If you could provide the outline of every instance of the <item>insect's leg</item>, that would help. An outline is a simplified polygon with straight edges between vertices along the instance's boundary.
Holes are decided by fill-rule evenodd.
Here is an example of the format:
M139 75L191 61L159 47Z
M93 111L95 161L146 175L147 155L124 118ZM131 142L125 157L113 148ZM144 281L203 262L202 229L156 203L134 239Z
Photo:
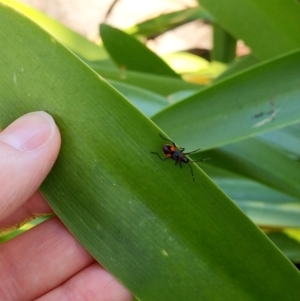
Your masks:
M172 141L163 137L160 133L159 136L164 140L172 143L172 144L176 149L176 145L175 142Z
M182 152L186 149L184 148L180 148L180 152L184 153Z
M182 169L182 161L180 156L178 156L176 160L175 164L176 166L179 162L179 164Z
M163 158L161 158L159 154L156 152L151 152L152 154L156 154L159 158L161 161L165 161L165 160L169 159L169 157Z
M192 165L187 164L190 168L191 169L191 173L193 180L194 181L195 181L192 167L190 166Z

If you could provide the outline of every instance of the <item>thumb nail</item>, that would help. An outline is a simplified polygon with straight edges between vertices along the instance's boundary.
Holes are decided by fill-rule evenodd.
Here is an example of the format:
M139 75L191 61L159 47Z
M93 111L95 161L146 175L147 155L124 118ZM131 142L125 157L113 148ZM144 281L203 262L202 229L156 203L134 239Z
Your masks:
M26 114L19 118L11 124L3 131L0 134L0 141L1 141L17 149L22 151L26 151L35 150L40 148L46 144L54 135L56 126L54 120L48 113L41 111Z

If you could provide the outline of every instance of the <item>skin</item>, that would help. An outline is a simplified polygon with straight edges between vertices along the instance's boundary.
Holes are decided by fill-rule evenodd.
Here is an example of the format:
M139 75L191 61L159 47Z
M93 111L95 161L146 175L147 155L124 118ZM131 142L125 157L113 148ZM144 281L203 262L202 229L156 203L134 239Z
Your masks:
M13 301L48 301L52 300L69 301L132 301L132 295L111 275L91 257L68 231L56 216L11 240L0 245L0 300ZM35 112L24 115L15 121L0 133L0 229L2 230L13 226L31 218L35 213L42 214L53 212L43 197L37 190L51 169L59 152L61 140L60 133L51 116L44 112Z

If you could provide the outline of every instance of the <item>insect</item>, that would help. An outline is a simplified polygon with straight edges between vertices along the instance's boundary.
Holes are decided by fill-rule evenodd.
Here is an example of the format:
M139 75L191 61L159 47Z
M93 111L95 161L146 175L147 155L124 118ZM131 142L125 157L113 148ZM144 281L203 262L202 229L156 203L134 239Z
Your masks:
M193 151L186 153L184 153L185 148L178 148L174 142L165 138L160 134L159 135L163 140L171 142L171 144L165 144L161 147L163 152L166 156L166 158L161 158L161 156L156 152L151 152L152 154L156 154L159 158L160 160L164 161L168 159L171 159L175 161L175 165L179 164L182 169L182 163L187 163L190 168L193 181L195 181L194 177L193 170L189 162L196 162L210 160L210 158L207 158L195 161L192 161L185 156L196 152L200 150L201 149L197 149Z

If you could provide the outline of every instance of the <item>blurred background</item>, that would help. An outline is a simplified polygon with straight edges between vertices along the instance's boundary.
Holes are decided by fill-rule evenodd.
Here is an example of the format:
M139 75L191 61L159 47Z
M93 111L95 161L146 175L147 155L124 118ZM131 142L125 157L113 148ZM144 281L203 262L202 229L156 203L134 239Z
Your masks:
M92 41L99 42L99 24L104 22L121 29L124 29L146 20L160 15L190 7L196 7L199 3L195 0L155 0L151 1L119 0L55 0L51 1L43 0L20 0L20 2L27 4L43 12L49 16L57 20ZM197 20L181 26L171 31L166 32L158 37L147 42L147 46L160 55L166 54L170 52L178 51L188 49L212 49L212 33L211 26L199 20Z

